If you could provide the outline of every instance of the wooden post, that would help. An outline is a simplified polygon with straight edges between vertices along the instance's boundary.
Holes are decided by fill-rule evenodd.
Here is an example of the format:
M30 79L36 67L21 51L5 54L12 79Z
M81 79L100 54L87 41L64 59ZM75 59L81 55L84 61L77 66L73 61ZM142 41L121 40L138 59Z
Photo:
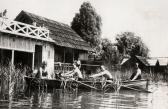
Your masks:
M64 60L63 58L63 63L65 63L65 47L64 49L64 58L63 56Z
M12 55L11 62L11 66L14 66L14 50L12 50Z
M35 53L33 51L32 56L32 70L34 70L34 55Z
M73 61L74 63L74 57L75 59L74 54L74 49L72 49L72 53Z
M12 77L11 73L13 72L14 62L14 50L12 50L12 55L10 69L9 74L8 87L8 98L9 102L11 102L13 93L14 89L13 91L14 86L14 82L11 81L11 75Z

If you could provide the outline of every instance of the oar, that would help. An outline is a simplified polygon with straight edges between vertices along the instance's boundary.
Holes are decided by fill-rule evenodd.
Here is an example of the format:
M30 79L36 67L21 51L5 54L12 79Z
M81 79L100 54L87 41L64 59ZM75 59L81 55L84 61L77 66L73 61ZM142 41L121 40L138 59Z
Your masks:
M133 90L141 92L153 93L145 89L138 89L131 87L122 85L121 87L123 87Z
M93 89L98 90L97 88L84 83L80 81L79 81L69 78L70 79L76 82L86 86Z

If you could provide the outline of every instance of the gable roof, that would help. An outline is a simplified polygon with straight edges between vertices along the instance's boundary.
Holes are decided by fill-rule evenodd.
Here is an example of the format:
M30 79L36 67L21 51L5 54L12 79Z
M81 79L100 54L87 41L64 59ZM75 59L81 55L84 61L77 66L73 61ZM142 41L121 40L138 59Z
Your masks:
M149 66L149 64L146 59L145 57L140 56L136 56L138 60L139 59L145 66Z
M72 48L76 49L89 51L93 51L93 50L89 44L85 41L73 30L72 30L70 26L53 20L40 16L36 15L35 14L24 11L21 11L17 17L15 19L16 21L20 21L22 17L23 17L29 20L29 24L33 24L31 23L36 22L37 24L37 26L43 26L43 24L45 28L49 29L50 33L49 34L51 38L55 41L54 43L59 46ZM24 21L23 23L25 23Z
M168 57L153 57L153 59L157 59L159 63L160 66L167 66L168 64Z
M151 66L155 66L157 64L158 60L157 59L149 58L151 59L147 59L147 61L150 67Z
M145 66L156 66L157 62L159 65L160 66L167 66L168 64L168 57L153 57L147 58L140 56L135 56L138 60L142 62ZM125 58L123 59L120 65L122 65L126 63L129 59L131 59L131 57L129 58Z

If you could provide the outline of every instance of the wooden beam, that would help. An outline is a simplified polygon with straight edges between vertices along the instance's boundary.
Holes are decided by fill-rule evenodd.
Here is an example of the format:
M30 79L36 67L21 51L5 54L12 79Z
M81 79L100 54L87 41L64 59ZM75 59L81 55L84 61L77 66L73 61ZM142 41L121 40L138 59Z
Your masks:
M34 55L35 53L33 51L32 56L32 70L34 70Z
M64 48L63 47L64 51L63 63L65 63L65 47Z
M12 56L11 61L11 65L14 66L14 50L12 50Z

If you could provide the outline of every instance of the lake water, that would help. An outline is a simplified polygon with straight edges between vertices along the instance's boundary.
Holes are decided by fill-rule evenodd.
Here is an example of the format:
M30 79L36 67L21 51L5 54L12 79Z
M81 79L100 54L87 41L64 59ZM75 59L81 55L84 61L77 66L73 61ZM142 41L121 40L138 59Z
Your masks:
M5 109L38 109L45 108L66 109L167 109L168 107L168 84L166 83L162 83L158 82L160 83L152 83L149 87L149 89L153 91L153 93L147 93L128 90L122 90L118 93L110 92L106 93L94 91L73 91L65 92L62 90L55 90L47 92L30 91L25 94L20 95L19 97L10 103L9 103L2 101L0 103L0 108Z

